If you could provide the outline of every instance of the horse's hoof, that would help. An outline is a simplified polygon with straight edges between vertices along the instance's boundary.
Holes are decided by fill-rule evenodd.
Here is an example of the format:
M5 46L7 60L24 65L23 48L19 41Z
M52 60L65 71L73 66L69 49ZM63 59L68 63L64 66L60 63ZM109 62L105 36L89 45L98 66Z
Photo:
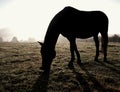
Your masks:
M73 63L70 62L68 65L69 68L72 69L74 68Z
M43 67L41 67L39 68L45 72L50 72L50 69L49 68L47 69Z
M99 61L96 57L94 60L94 61L98 62Z
M41 70L44 70L44 67L40 67Z
M99 62L99 60L94 60L95 62Z
M104 59L104 62L108 62L107 59Z
M82 65L81 61L77 61L77 64L81 66Z

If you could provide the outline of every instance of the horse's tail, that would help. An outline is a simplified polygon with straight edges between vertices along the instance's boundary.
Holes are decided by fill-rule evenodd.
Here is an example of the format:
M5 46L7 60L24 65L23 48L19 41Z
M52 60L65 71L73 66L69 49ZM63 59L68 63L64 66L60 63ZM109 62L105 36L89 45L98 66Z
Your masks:
M102 17L100 23L101 21L101 30L100 28L101 32L100 30L101 36L101 49L104 55L104 61L107 61L107 53L108 39L108 26L109 22L108 17L104 14L104 15L100 17Z
M101 50L104 54L105 53L107 52L108 38L108 29L109 21L107 16L105 14L104 18L104 22L102 23L104 23L102 28L100 32L101 34Z

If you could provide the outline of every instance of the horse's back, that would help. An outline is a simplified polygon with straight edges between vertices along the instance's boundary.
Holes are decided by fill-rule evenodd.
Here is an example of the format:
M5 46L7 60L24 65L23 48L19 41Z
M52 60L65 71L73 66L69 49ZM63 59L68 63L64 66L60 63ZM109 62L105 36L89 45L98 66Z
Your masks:
M55 26L56 31L58 31L59 30L61 34L66 35L64 36L72 35L80 37L83 36L83 39L86 34L86 37L85 38L94 35L92 34L97 34L99 32L103 30L104 32L105 26L107 31L108 23L108 19L107 17L103 12L99 11L81 11L71 7L66 7L58 13L53 19L51 23L51 24ZM82 35L83 34L85 35Z
M107 18L106 14L101 11L81 11L72 7L66 7L56 15L59 15L55 17L58 17L63 18L62 21L65 17L65 19L69 19L69 21L74 20L76 21L77 20L79 21L82 20L80 21L85 20L87 21L89 19L93 20L98 19L96 20L101 19L99 20L103 19L101 20L107 19Z

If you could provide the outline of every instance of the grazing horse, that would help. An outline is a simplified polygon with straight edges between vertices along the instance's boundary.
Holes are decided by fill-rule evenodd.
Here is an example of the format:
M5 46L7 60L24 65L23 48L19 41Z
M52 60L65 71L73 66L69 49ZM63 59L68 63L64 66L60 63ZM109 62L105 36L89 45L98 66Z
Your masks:
M50 66L52 62L52 61L55 57L56 56L55 47L57 40L60 34L67 38L69 40L70 44L71 59L68 65L71 66L73 65L73 62L75 58L74 52L76 53L77 57L77 63L80 64L81 64L80 54L79 53L76 44L76 38L80 38L84 39L86 38L93 37L95 42L96 50L96 55L94 60L97 61L98 61L99 51L99 45L98 34L100 33L102 37L101 42L102 40L102 50L104 54L104 61L107 61L107 53L108 35L108 19L106 15L103 12L99 11L80 11L72 7L68 7L70 6L66 7L57 14L55 16L52 20L50 24L49 25L44 41L44 43L39 42L41 46L42 63L42 67L41 68L46 71L48 71L50 70Z

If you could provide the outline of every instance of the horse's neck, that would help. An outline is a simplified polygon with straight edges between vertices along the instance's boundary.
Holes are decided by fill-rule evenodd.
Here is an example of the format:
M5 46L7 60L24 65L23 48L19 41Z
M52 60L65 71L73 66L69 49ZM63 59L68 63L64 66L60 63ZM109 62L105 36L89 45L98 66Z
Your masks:
M59 34L57 31L52 30L48 30L46 34L44 42L44 46L46 46L46 48L53 49L54 51L55 47Z

